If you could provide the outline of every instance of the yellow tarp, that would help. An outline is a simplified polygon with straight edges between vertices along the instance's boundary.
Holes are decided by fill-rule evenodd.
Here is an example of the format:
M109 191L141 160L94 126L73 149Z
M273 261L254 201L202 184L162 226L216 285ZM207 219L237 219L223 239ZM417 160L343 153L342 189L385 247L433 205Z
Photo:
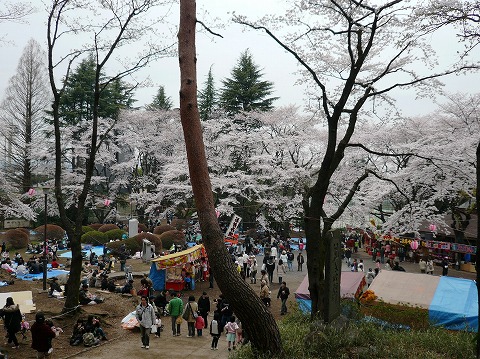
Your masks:
M202 257L205 257L206 255L203 245L197 245L195 246L183 251L174 253L168 255L162 256L152 260L156 265L157 269L166 269L164 268L179 266L189 262L192 262Z

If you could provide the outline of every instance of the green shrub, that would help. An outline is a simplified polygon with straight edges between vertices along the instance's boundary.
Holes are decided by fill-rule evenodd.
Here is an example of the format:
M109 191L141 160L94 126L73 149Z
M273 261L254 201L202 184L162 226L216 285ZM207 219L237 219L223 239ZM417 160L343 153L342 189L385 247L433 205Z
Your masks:
M108 238L105 233L93 230L82 235L81 240L82 243L87 244L91 244L95 246L99 245L103 245L103 244L108 242Z
M127 250L130 254L135 254L136 252L140 252L142 249L142 244L139 243L136 238L133 237L128 239L112 242L107 243L106 245L113 253L118 252L121 245L124 244Z
M155 227L153 233L157 235L159 235L163 234L163 233L168 231L175 230L176 228L170 225L166 224L162 225L160 225Z
M63 239L65 234L65 230L61 227L57 225L49 224L47 224L47 238L50 239L62 240ZM34 229L35 232L40 235L43 235L45 228L44 224Z
M4 233L4 239L8 250L13 249L19 249L26 248L29 241L29 236L23 231L19 229L11 229Z
M142 232L132 238L136 240L139 244L142 249L143 243L143 239L146 239L150 241L155 247L155 253L158 254L162 251L163 247L162 246L162 241L159 236L156 235L151 233L146 232Z
M113 229L108 231L104 233L108 238L109 241L121 240L123 235L126 234L126 231L119 229Z
M426 329L430 327L428 310L420 307L413 307L406 305L397 305L386 303L381 301L377 301L367 306L362 305L360 308L362 313L385 321L390 323L394 323L406 325L414 329Z
M29 230L26 228L17 228L15 229L23 232L28 236L26 237L30 237L30 230Z
M82 234L83 234L90 232L95 230L92 227L88 226L82 226Z
M117 225L113 224L105 224L103 225L97 229L100 233L101 232L105 233L112 230L119 229L119 227Z
M165 249L169 249L171 248L173 244L181 245L183 246L186 242L184 234L182 231L175 230L171 230L163 233L159 236Z

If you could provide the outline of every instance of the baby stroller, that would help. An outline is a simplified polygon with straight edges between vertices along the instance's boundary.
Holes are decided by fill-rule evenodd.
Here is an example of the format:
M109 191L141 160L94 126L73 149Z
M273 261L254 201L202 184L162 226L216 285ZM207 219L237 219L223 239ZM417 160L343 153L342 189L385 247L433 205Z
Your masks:
M133 280L133 278L132 267L130 266L125 266L125 279L127 283L129 280Z

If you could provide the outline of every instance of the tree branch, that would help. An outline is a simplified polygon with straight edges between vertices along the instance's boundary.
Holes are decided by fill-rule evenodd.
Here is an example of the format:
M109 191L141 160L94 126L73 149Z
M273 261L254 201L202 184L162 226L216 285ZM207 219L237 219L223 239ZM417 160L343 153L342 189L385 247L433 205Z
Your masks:
M203 26L203 28L213 35L218 37L223 38L223 36L219 34L214 32L201 21L197 19L196 22Z

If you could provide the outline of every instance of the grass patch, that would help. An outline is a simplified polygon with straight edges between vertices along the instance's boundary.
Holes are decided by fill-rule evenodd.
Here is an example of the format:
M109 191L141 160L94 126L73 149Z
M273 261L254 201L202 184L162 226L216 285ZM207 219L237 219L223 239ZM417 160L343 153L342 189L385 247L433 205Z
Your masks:
M475 333L449 331L441 328L433 327L423 327L424 319L423 312L418 321L413 320L414 313L420 308L411 308L412 312L396 305L389 309L395 313L388 313L388 306L384 303L375 309L385 314L384 318L405 319L401 324L411 325L413 329L408 331L388 329L377 325L356 320L352 320L346 329L336 329L329 327L317 330L323 326L312 323L309 316L305 315L298 310L293 310L283 320L278 323L286 355L286 358L308 359L312 358L339 359L347 358L366 359L376 358L401 359L408 357L419 359L435 359L439 358L464 359L475 358ZM270 356L257 356L252 351L249 344L236 351L231 356L236 359L273 358ZM374 315L373 311L367 314Z

